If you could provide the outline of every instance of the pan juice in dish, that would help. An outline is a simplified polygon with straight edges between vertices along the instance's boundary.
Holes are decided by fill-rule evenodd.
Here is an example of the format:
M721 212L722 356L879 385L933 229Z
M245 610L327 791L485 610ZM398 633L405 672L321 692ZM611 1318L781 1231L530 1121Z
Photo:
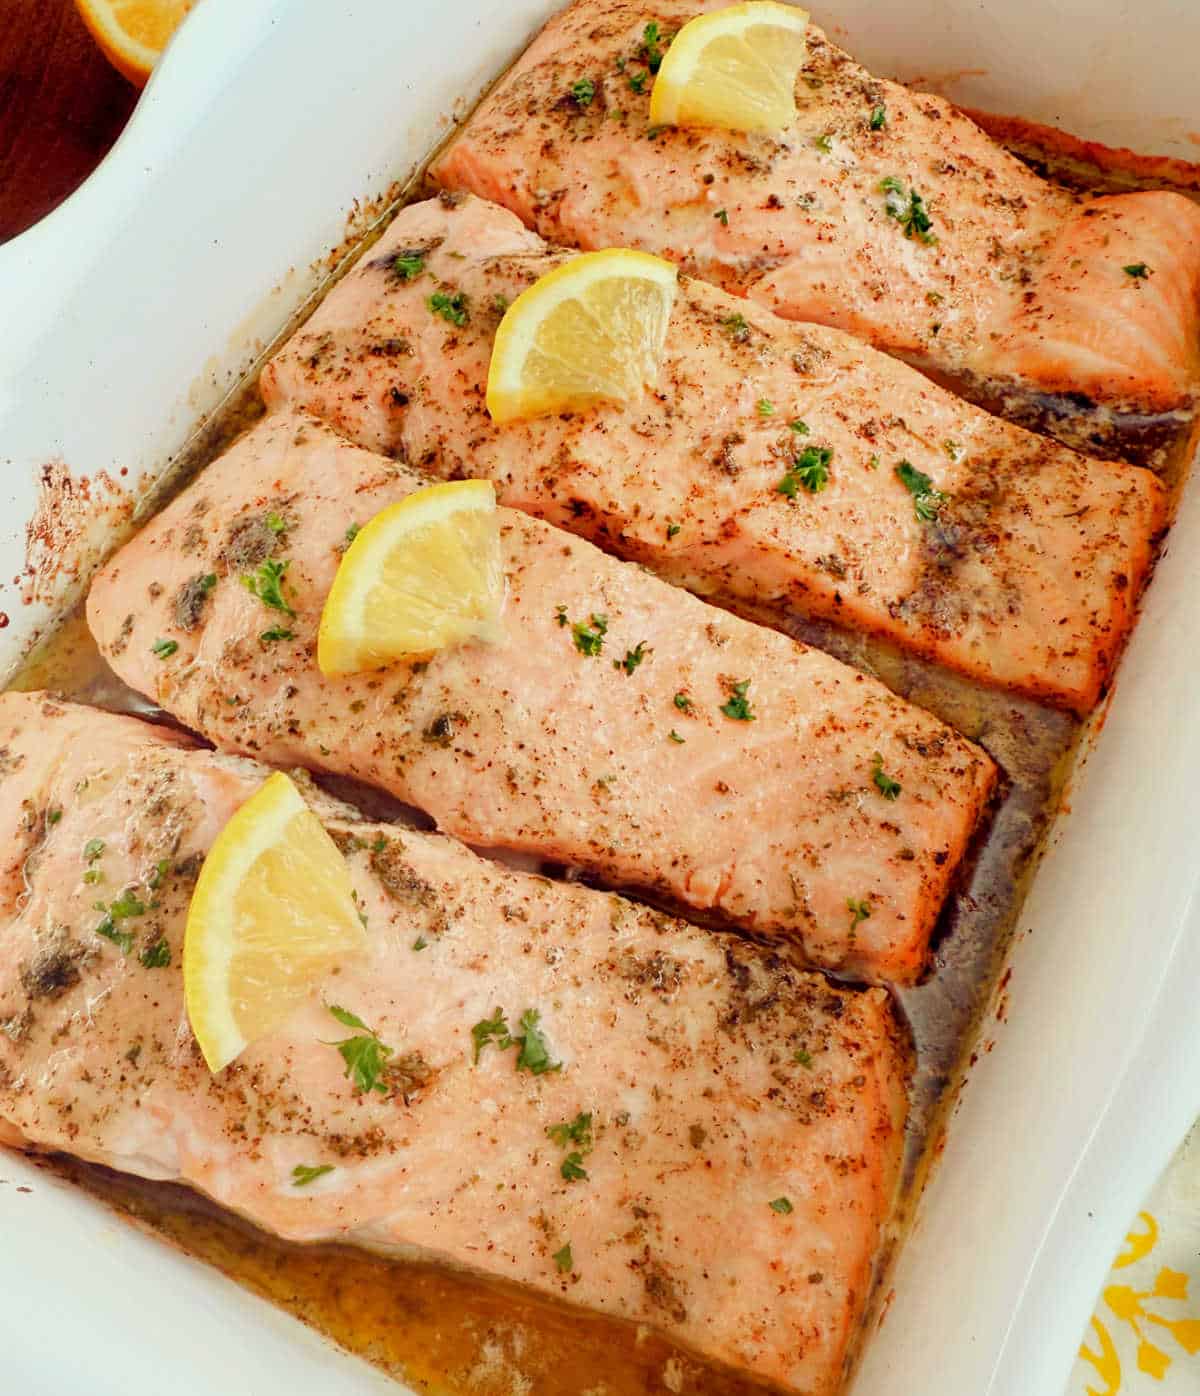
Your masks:
M701 1391L719 1396L757 1389L741 1378L706 1367L659 1335L456 1271L337 1247L291 1245L273 1238L181 1187L143 1182L62 1157L46 1163L134 1221L210 1264L418 1390L457 1396L523 1391L533 1395ZM983 1015L992 998L1026 890L1069 777L1084 723L1068 713L979 684L877 641L820 621L805 622L741 605L743 614L787 631L881 678L889 687L948 722L987 750L1003 771L1000 794L942 913L932 970L925 980L896 994L914 1035L916 1058L903 1187L886 1251L899 1243L934 1155L966 1058L987 1043ZM121 684L96 651L81 617L74 617L32 659L13 686L26 690L49 688L101 707L167 720L150 703ZM252 381L206 429L176 472L179 477L200 469L259 411L256 382ZM1158 472L1174 492L1181 485L1193 445L1189 423L1177 417L1154 424L1152 449ZM1110 438L1100 408L1074 406L1066 427L1063 402L1055 399L1056 433L1078 443ZM399 813L374 793L353 788L352 795L368 809ZM1054 170L1055 150L1025 149L1021 153ZM1075 179L1102 187L1098 173L1076 170ZM876 1279L877 1300L885 1288L886 1254ZM1027 417L1044 426L1040 416L1027 398Z

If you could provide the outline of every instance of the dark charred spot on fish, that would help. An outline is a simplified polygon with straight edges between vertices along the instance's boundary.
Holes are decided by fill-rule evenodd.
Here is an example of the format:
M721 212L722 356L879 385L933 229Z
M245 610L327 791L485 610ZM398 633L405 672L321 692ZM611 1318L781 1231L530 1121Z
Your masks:
M646 955L638 955L631 950L626 950L616 963L617 972L630 983L665 996L678 990L685 979L685 965L678 959L659 951Z
M213 586L212 574L198 574L182 585L176 594L172 604L175 624L185 631L192 631L200 622L206 602Z
M392 405L396 407L406 407L410 402L409 394L396 386L391 386L389 393L389 399Z
M410 1103L413 1097L434 1080L436 1073L419 1051L411 1051L389 1063L385 1071L385 1078L393 1094L401 1097L406 1105Z
M639 1271L647 1298L652 1305L666 1313L674 1323L682 1324L687 1321L687 1310L682 1301L677 1283L662 1264L651 1259L647 1251L641 1261L630 1261L631 1266Z
M468 718L462 713L458 711L443 713L434 718L423 731L422 736L425 741L445 748L450 746L459 727L465 724Z
M693 1123L689 1128L689 1141L692 1147L696 1149L701 1149L704 1145L707 1139L707 1133L703 1126L697 1123Z
M135 624L134 617L131 612L124 619L116 637L108 646L110 655L115 656L122 654L127 647Z
M220 556L231 572L238 573L250 572L271 556L279 539L279 533L270 526L270 522L279 511L268 511L235 521L230 527Z
M85 947L71 940L65 929L60 928L54 934L49 943L43 946L30 961L20 967L19 976L23 987L31 1000L44 999L56 999L80 981L79 964L86 954Z
M27 1004L20 1012L0 1018L0 1030L13 1044L19 1044L27 1038L33 1023L33 1015L31 1009Z
M204 543L206 535L205 529L199 524L194 523L188 525L185 530L181 541L180 548L185 555L190 555L200 550Z
M744 444L745 438L743 434L736 432L726 435L722 440L720 448L711 463L724 473L735 478L740 472L741 468L734 453L736 447Z
M440 934L448 927L448 917L432 884L420 876L405 858L403 845L397 841L383 840L383 847L373 846L370 859L371 870L389 896L402 907L422 914L427 929L434 934Z
M163 592L163 587L161 583L155 581L150 583L147 590L149 599L152 601L158 600L161 596Z
M0 781L14 773L23 765L25 758L23 753L13 751L8 745L0 747Z
M467 195L461 192L442 189L439 193L438 197L440 203L444 208L451 209L458 207L466 200Z
M394 337L373 343L367 350L369 356L379 358L390 358L411 355L413 351L410 343L406 338Z

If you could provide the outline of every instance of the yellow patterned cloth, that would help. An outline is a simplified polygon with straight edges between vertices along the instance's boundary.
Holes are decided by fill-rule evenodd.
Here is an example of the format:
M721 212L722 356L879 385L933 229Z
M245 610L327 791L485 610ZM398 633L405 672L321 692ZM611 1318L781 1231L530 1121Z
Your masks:
M1200 1128L1197 1124L1134 1223L1102 1289L1067 1389L1067 1396L1192 1396L1200 1392Z

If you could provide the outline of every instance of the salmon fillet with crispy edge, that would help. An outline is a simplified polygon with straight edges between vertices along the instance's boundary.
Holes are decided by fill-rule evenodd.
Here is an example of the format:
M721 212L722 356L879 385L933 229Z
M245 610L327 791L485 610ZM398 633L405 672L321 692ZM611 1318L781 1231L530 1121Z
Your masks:
M92 585L87 616L102 651L122 678L218 745L278 764L309 766L357 777L429 812L441 828L479 846L508 848L574 864L611 884L647 889L672 903L799 942L812 963L878 979L911 980L922 971L938 910L996 779L991 758L946 725L826 654L726 614L541 521L504 509L499 512L507 587L501 643L466 645L372 673L325 680L314 660L316 626L348 531L424 482L412 470L347 443L313 419L277 413L249 433L117 554ZM281 597L294 616L270 609L240 581L267 562L286 563ZM889 780L901 786L894 800L882 793Z
M599 892L497 867L442 836L369 823L309 788L314 807L345 852L368 932L367 951L337 971L322 996L360 1017L393 1052L379 1092L355 1094L335 1044L348 1035L318 996L216 1077L207 1072L185 1016L181 966L185 914L199 865L222 825L269 773L256 763L213 753L141 722L29 694L0 697L0 918L0 1112L8 1142L61 1151L144 1177L184 1182L288 1241L337 1241L462 1266L666 1333L707 1358L802 1393L832 1393L870 1286L872 1265L896 1184L906 1107L907 1050L884 991L840 991L764 949L710 933ZM472 1028L500 1007L512 1026L533 1008L555 1069L519 1071L516 1048L473 1049ZM143 911L119 922L133 938L129 954L96 932L96 901L110 902L130 888ZM589 1114L591 1129L555 1139L548 1131ZM332 1170L300 1186L295 1168Z
M1164 491L1149 471L1086 458L968 406L918 373L833 329L792 324L700 281L682 278L656 388L633 406L496 426L484 401L491 347L503 305L563 258L502 209L470 197L449 207L438 199L404 208L367 260L343 280L261 375L268 405L292 404L316 413L360 444L410 461L440 476L487 476L506 503L552 521L693 590L736 606L786 608L881 636L975 678L1085 713L1094 705L1113 672L1164 515ZM896 472L905 461L947 497L927 519ZM458 327L433 314L427 302L438 286L467 297L468 322ZM811 492L788 470L813 451L831 451L824 486Z
M650 127L646 25L667 37L699 13L724 8L725 0L578 0L551 20L431 167L435 181L503 203L548 239L585 248L630 245L674 258L686 269L787 316L833 325L984 392L998 401L1006 385L1040 394L1075 394L1142 415L1192 407L1200 364L1197 312L1200 289L1200 209L1182 195L1158 190L1083 200L1041 179L944 100L872 76L810 24L808 58L797 79L798 119L781 134ZM572 85L586 76L595 88L586 107L571 98Z

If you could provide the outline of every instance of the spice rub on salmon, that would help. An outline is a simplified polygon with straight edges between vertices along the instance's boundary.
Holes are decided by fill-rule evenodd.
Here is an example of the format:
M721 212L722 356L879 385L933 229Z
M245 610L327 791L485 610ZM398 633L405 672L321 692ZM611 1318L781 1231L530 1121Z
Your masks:
M436 182L502 203L545 237L586 249L628 244L675 259L686 269L791 318L833 324L998 402L1006 394L1073 394L1138 417L1192 409L1200 364L1200 208L1181 195L1158 191L1081 199L1041 179L944 100L874 77L810 24L808 58L797 79L797 121L779 135L650 126L648 110L657 64L673 33L696 14L724 7L723 0L578 0L550 21L431 168ZM573 85L587 78L586 101L572 96Z
M154 1179L185 1182L265 1229L294 1242L336 1241L458 1265L662 1332L708 1359L808 1396L836 1391L895 1191L906 1108L907 1047L884 992L840 990L771 953L591 890L499 868L444 837L365 822L308 786L308 797L345 854L367 928L366 952L347 961L310 1003L214 1078L206 1069L185 1015L181 968L185 914L199 865L226 820L269 773L256 763L211 752L141 722L29 694L0 696L0 920L0 1137ZM370 1042L351 1078L330 1003L362 1019Z
M488 476L508 504L550 520L701 594L777 614L789 610L881 636L965 674L1083 713L1096 703L1115 666L1164 517L1164 491L1149 471L1092 460L972 408L915 371L833 329L796 325L697 280L682 278L656 388L636 404L497 426L484 401L492 343L504 305L568 255L550 248L503 209L471 197L449 204L434 200L404 208L365 262L343 279L261 375L268 405L292 405L316 413L361 445L399 457L439 476ZM452 322L430 307L436 295L461 299Z
M537 519L500 509L506 588L500 643L465 645L372 673L323 679L313 658L318 619L351 528L424 483L410 468L351 445L311 418L280 412L247 434L116 555L94 582L86 610L101 650L122 678L224 749L355 776L429 812L441 828L477 846L514 849L581 867L610 885L648 889L665 901L798 942L812 963L877 980L915 978L922 971L940 905L997 777L990 757L941 722L818 650L725 613Z

